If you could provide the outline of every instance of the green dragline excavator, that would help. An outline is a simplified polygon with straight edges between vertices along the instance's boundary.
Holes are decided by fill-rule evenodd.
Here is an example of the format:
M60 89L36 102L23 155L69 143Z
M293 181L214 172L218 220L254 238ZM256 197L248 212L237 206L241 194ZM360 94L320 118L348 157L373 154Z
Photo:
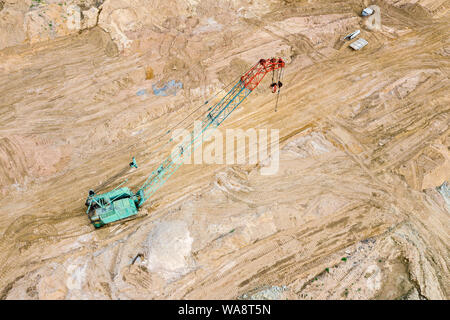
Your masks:
M209 128L215 129L236 109L259 84L267 73L273 72L271 87L273 93L280 92L282 73L285 63L282 58L273 58L269 59L262 59L243 75L239 79L228 93L217 103L208 108L208 112L201 122L201 131L196 136L192 135L192 139L182 144L169 155L150 175L139 189L135 193L127 187L116 188L111 191L101 194L97 194L91 189L86 201L87 210L86 212L94 226L98 228L113 222L129 218L134 216L138 213L138 209L149 199L182 164L181 157L190 155L197 146L202 143L203 138L203 133ZM129 167L137 168L137 164L134 158ZM276 71L278 81L274 81Z

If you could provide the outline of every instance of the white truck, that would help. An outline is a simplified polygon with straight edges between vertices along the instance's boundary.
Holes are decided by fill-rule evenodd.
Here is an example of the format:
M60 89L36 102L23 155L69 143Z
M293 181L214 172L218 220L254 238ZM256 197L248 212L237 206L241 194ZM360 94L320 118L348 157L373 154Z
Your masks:
M360 30L359 29L351 33L344 37L344 40L351 40L358 36L360 34Z
M371 8L368 7L364 9L361 14L363 16L369 16L373 14L374 12L375 11Z
M359 50L366 46L368 43L365 39L361 38L360 38L349 45L354 50Z

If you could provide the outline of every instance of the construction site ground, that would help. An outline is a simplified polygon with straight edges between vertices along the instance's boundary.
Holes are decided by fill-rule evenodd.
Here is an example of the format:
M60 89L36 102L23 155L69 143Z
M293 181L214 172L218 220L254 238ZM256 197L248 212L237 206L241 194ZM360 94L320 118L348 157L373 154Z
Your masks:
M443 299L449 299L449 199L435 188L450 180L449 82L450 28L448 3L441 1L375 1L381 12L381 27L370 30L359 13L369 2L357 1L237 1L165 1L171 13L159 9L163 1L154 1L152 26L140 24L139 6L150 5L144 0L135 0L124 9L115 25L114 1L105 0L96 26L61 36L42 40L33 38L0 50L0 299ZM253 165L200 164L183 165L147 203L136 219L95 230L88 220L85 204L87 193L124 168L135 155L139 166L104 189L112 188L128 177L128 185L135 191L169 151L161 147L169 139L157 139L220 89L259 60L279 55L287 60L277 113L268 77L218 129L225 134L225 129L280 129L280 168L276 175L263 176L258 169L268 163ZM354 52L342 38L358 28L369 45ZM153 91L173 79L184 84L170 95L155 95ZM138 24L131 27L123 21L130 14ZM126 40L115 34L111 24L119 27ZM184 6L197 8L189 15L183 11Z

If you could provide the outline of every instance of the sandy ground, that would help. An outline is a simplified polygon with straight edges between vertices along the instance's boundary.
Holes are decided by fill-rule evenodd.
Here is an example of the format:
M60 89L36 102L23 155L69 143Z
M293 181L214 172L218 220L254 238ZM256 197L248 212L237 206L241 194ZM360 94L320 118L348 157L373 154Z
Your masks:
M443 194L435 188L450 180L449 81L449 12L443 1L375 1L381 11L381 29L369 31L359 13L368 4L361 1L255 1L251 7L235 2L215 8L215 2L205 1L190 13L182 1L175 1L182 15L164 20L161 12L150 25L130 26L128 20L142 21L129 7L101 17L110 27L94 27L61 37L11 46L0 51L0 299L166 299L170 298L291 299L449 299L449 209ZM134 155L140 166L105 187L105 191L128 177L130 187L137 188L169 151L160 136L257 60L281 55L288 61L278 111L274 113L275 97L269 90L270 79L266 79L224 123L221 132L228 128L263 128L280 130L280 169L275 176L262 176L259 170L268 160L255 165L183 165L141 210L148 216L95 230L86 216L84 202L89 189L96 188L125 167ZM362 51L352 51L341 38L357 28L369 43ZM170 80L182 81L183 89L170 96L154 96L152 86L158 87ZM117 4L113 1L106 1L102 15Z

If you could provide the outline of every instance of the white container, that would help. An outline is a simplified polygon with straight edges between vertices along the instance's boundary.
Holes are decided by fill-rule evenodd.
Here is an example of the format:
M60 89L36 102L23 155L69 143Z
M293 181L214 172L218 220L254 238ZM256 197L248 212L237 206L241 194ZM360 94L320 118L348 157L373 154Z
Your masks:
M368 43L365 39L361 38L350 44L350 47L355 50L359 50L366 46Z

